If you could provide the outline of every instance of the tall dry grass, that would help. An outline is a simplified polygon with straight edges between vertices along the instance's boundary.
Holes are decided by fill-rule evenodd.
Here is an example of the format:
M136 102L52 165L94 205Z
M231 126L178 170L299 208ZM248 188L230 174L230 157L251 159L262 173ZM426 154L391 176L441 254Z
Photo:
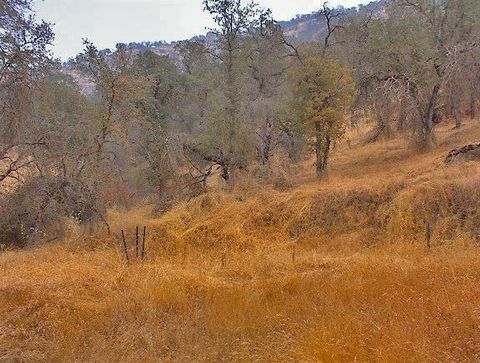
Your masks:
M284 191L250 185L230 194L211 193L179 206L161 218L155 218L147 207L130 211L111 211L109 219L113 230L128 229L130 241L135 225L148 225L147 261L126 266L117 240L97 237L84 240L73 227L68 241L31 250L6 252L0 256L0 361L120 361L125 362L146 361L302 361L306 362L355 361L478 361L480 357L480 252L479 245L480 166L473 162L447 166L442 163L449 148L480 139L480 131L474 122L460 132L442 129L435 152L419 155L411 152L401 140L391 140L373 145L337 148L329 178L321 183L312 181L306 172L300 173L301 186ZM427 224L431 230L429 244L426 235Z

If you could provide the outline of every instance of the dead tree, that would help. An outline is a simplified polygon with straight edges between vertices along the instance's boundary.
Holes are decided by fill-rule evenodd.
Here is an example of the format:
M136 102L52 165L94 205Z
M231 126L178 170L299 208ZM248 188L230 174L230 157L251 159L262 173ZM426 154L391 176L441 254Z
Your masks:
M339 24L338 20L342 14L338 11L333 10L328 7L328 2L324 2L322 10L319 11L319 16L323 17L326 23L326 33L325 37L323 41L324 42L323 47L324 45L323 51L326 52L330 45L330 41L335 32L339 30L345 28Z

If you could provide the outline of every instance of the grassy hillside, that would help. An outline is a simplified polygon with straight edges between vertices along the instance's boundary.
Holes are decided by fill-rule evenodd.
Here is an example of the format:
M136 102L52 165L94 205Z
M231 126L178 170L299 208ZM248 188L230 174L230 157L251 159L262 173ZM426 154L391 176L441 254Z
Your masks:
M480 253L478 242L480 227L480 163L468 162L447 166L443 161L449 149L480 140L480 129L476 120L457 132L447 125L438 130L438 147L431 153L415 154L401 138L365 146L357 142L361 135L350 135L353 142L336 148L328 181L316 182L311 179L312 167L308 162L294 179L295 187L280 190L248 184L231 194L211 193L179 206L161 218L154 218L147 207L129 212L112 210L110 220L113 231L128 228L131 239L134 225L148 225L147 261L128 265L123 261L118 240L99 237L83 239L74 228L71 238L63 243L24 251L11 251L0 254L0 361L270 361L392 361L476 361L480 359Z

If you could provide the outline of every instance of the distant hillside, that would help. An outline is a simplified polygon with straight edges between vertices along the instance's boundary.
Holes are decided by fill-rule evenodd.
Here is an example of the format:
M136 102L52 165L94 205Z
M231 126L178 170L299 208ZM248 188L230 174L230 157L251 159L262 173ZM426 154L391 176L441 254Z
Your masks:
M325 20L320 17L317 11L308 14L298 15L293 19L286 21L279 21L279 24L283 29L286 35L293 41L298 43L315 41L319 39L326 28ZM175 45L179 42L151 41L146 41L142 42L135 42L124 45L135 52L141 53L150 50L157 54L171 57L178 60L178 55L175 49ZM336 9L349 16L369 12L378 12L382 10L388 0L371 1L368 5L363 6L348 8L341 7ZM191 39L203 39L208 43L214 43L214 36L211 32L204 35L197 36ZM104 52L110 52L110 50L104 50Z
M300 15L288 21L280 21L279 23L287 36L298 42L309 42L318 40L326 30L326 23L324 18L320 16L317 11L309 14ZM343 13L347 16L370 12L376 13L382 10L388 0L371 1L368 5L349 8L338 7L337 10Z
M293 43L299 43L319 41L326 30L326 22L319 14L317 10L309 14L298 15L293 19L286 21L279 21L278 23L282 28L287 38ZM179 41L168 42L164 41L141 41L143 42L120 43L116 46L124 46L131 50L134 54L141 54L148 50L162 56L167 56L180 63L180 58L175 48ZM367 5L361 5L357 7L346 8L340 7L336 9L348 16L371 12L372 13L378 13L382 11L389 0L377 0L371 2ZM66 73L74 78L84 93L89 94L93 92L94 88L92 81L79 74L74 68L70 67L73 63L73 59L65 64ZM203 40L208 46L215 46L216 36L210 32L204 35L198 35L188 40ZM101 54L108 55L112 54L112 49L105 49L100 51Z

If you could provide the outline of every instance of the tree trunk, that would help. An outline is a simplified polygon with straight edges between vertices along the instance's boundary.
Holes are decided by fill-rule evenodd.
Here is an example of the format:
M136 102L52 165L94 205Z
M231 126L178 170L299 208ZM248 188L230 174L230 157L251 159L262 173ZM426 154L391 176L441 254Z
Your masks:
M270 161L270 157L272 146L272 137L273 125L270 116L271 115L267 115L265 133L263 143L264 143L262 153L262 164L264 165L268 165Z
M433 126L435 112L435 108L439 93L441 85L437 84L433 87L432 92L426 112L422 120L422 126L420 138L420 147L422 150L426 150L430 149L433 145L434 141Z
M229 34L227 38L226 65L226 97L227 101L226 108L228 127L228 141L226 153L226 160L222 166L222 178L232 187L234 182L232 173L236 166L237 158L235 154L235 145L238 137L237 130L239 121L237 117L239 113L238 98L237 90L239 85L235 83L234 46L236 39L234 34Z
M331 145L331 138L328 136L327 136L325 141L326 141L324 150L323 151L323 157L324 173L324 175L328 167L329 160L329 156Z
M221 176L224 180L226 183L230 184L231 182L231 175L229 165L226 163L225 163L221 165Z
M316 165L316 175L318 179L320 179L324 177L325 171L324 154L322 138L321 126L319 122L315 122L315 143Z
M377 113L377 118L378 138L384 137L385 138L390 139L392 135L392 131L389 123L385 118L384 113L381 111Z
M462 117L459 108L458 102L456 101L454 101L452 107L452 112L454 116L455 120L455 128L458 129L462 127Z
M400 110L398 122L398 129L401 133L402 132L406 130L407 112L407 103L405 98L402 98L402 100L400 104Z

